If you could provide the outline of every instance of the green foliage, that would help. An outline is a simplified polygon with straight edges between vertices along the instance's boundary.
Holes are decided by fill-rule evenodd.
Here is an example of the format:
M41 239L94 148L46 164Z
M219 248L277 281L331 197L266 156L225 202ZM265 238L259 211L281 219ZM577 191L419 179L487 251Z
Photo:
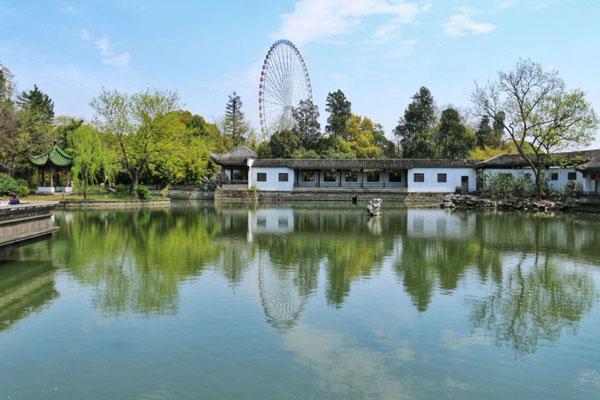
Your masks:
M104 90L100 95L92 100L90 104L96 113L94 122L96 127L111 138L114 145L120 153L120 162L129 175L133 186L137 186L139 179L142 175L148 174L151 163L155 154L155 144L161 139L163 132L156 125L157 120L178 108L179 98L177 92L154 90L148 90L129 95L115 91L108 91Z
M104 135L90 125L82 125L68 134L68 142L70 151L74 154L72 173L76 185L83 195L84 199L87 197L86 188L90 185L98 184L100 178L107 183L113 183L118 167L118 156L116 151L108 145Z
M273 158L271 150L270 141L264 141L260 143L259 144L256 150L257 156L260 158L264 158L266 159Z
M3 173L0 173L0 193L1 195L5 195L11 192L13 192L17 193L20 191L21 187L15 179L8 175Z
M29 184L26 179L20 178L15 180L19 186L19 190L17 191L18 195L23 197L29 195L31 191L29 187Z
M543 173L545 155L568 146L574 146L590 144L599 125L598 119L591 105L585 98L585 93L579 89L568 91L556 72L545 72L540 64L531 61L520 59L513 70L508 72L499 72L498 79L483 86L476 85L472 98L479 114L495 121L496 130L502 127L505 134L511 139L522 158L532 169L535 175L538 199L543 195Z
M292 132L286 130L284 131L278 132L272 135L270 140L270 144L271 156L274 158L291 158L293 153L298 149L300 142L299 138Z
M346 96L339 88L337 91L329 93L326 100L326 111L330 114L327 120L327 124L326 129L327 133L337 139L339 137L343 137L346 131L346 124L352 114L351 107L351 102L347 100ZM337 145L336 140L333 144Z
M151 195L149 190L147 186L143 185L138 185L135 190L136 192L137 197L142 200L146 200L150 199Z
M242 110L242 102L240 96L234 91L228 98L225 115L222 121L222 127L224 134L231 138L235 146L246 143L247 138L250 131L250 125L246 122L244 114Z
M441 158L446 159L466 158L475 146L476 138L472 131L465 126L462 122L458 111L452 108L446 108L443 112L439 123L435 130L433 138L438 149L438 154Z
M122 194L124 195L130 192L129 187L128 185L121 183L120 183L116 185L115 189L117 194Z
M28 113L33 117L43 123L50 124L54 117L54 106L53 102L48 95L39 90L36 84L33 89L29 91L23 92L17 97L17 104L20 108L22 110Z
M498 200L525 199L534 196L536 192L536 188L532 178L527 175L515 178L512 174L506 173L502 173L489 176L484 180L483 191L486 197Z
M490 119L486 114L481 118L476 134L476 142L477 146L481 149L488 148L496 149L502 147L502 133L501 122L495 120L493 126L494 127L490 126Z
M436 111L433 96L427 87L421 87L417 93L412 97L412 101L404 111L404 116L399 120L398 124L394 130L394 134L399 137L403 153L403 157L410 158L431 157L433 153L431 150L433 146L425 142L432 140L431 131L436 123ZM416 141L420 143L412 143Z
M318 122L319 114L318 107L310 100L301 100L297 108L293 108L292 113L295 123L294 132L299 139L300 145L307 150L317 150L321 136L320 127L320 123Z
M380 138L380 134L372 120L366 117L362 117L357 115L352 115L348 121L345 137L341 138L338 137L338 144L337 148L344 153L353 154L358 158L379 158L382 154L382 149L378 145L376 138Z

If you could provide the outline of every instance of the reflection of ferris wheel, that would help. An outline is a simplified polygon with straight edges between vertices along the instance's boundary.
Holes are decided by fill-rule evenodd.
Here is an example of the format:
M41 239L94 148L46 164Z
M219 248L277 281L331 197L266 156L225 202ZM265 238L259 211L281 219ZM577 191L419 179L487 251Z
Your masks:
M303 310L307 299L300 291L297 284L298 277L297 272L293 269L278 268L266 262L261 262L258 269L259 290L261 301L268 323L277 329L283 331L291 328L295 325Z
M262 134L266 139L274 132L293 128L292 108L297 106L301 100L312 100L312 89L308 71L301 54L294 44L288 40L279 40L272 45L265 58L260 78L259 93L259 114Z

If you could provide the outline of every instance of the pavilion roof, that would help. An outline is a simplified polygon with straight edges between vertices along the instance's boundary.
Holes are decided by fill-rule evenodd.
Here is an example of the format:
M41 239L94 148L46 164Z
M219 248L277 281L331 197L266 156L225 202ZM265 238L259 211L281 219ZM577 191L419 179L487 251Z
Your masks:
M246 166L248 158L257 159L257 154L249 148L245 146L241 145L226 153L214 153L210 155L216 163L223 166Z
M29 155L28 158L30 162L34 165L39 167L50 164L59 167L70 167L73 163L73 157L64 152L58 145L54 145L51 149L43 153L36 155Z
M593 165L597 166L600 162L600 150L584 150L580 151L560 152L545 155L543 162L547 167L560 166L571 166L583 170ZM519 154L501 154L490 159L477 163L476 168L519 168L528 167L529 165Z

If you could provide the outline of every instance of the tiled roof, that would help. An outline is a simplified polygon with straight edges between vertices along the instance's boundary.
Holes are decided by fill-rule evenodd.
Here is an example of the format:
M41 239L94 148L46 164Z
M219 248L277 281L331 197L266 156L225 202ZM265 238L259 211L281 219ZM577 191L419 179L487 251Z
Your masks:
M227 166L245 166L248 158L257 158L257 154L246 146L239 146L226 153L214 153L210 155L216 163L220 165Z
M418 159L258 159L253 162L253 167L285 167L297 169L399 169L422 168L464 168L473 167L477 161L472 160Z
M548 166L569 165L581 168L585 168L586 164L595 161L600 162L600 150L586 150L582 151L576 151L556 153L547 155L544 160L544 164ZM484 161L478 162L476 165L477 168L511 168L528 167L529 165L519 154L503 154Z
M62 167L68 167L72 165L73 161L73 157L64 152L58 145L54 145L51 149L41 154L35 155L29 155L28 158L31 163L37 166L43 166L49 163L55 166Z

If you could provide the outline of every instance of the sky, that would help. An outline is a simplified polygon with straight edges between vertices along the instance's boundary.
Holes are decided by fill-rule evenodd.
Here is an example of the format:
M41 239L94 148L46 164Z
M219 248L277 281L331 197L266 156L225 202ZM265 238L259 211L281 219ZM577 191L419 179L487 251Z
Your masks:
M529 58L560 74L569 88L582 88L596 110L600 113L600 1L594 0L403 1L389 0L273 0L84 1L19 1L0 0L0 63L12 70L18 91L29 90L35 83L54 100L56 115L70 115L88 119L94 116L88 102L103 89L115 89L130 93L148 88L177 90L185 108L213 121L222 116L228 94L235 90L241 95L247 117L258 130L258 90L260 71L266 52L275 40L283 38L293 41L303 55L312 81L313 95L324 123L326 93L339 89L343 90L351 102L354 113L367 116L382 124L389 136L410 99L420 86L426 86L432 91L439 109L451 105L468 114L474 82L484 82L497 76L497 71L511 69L519 58Z

